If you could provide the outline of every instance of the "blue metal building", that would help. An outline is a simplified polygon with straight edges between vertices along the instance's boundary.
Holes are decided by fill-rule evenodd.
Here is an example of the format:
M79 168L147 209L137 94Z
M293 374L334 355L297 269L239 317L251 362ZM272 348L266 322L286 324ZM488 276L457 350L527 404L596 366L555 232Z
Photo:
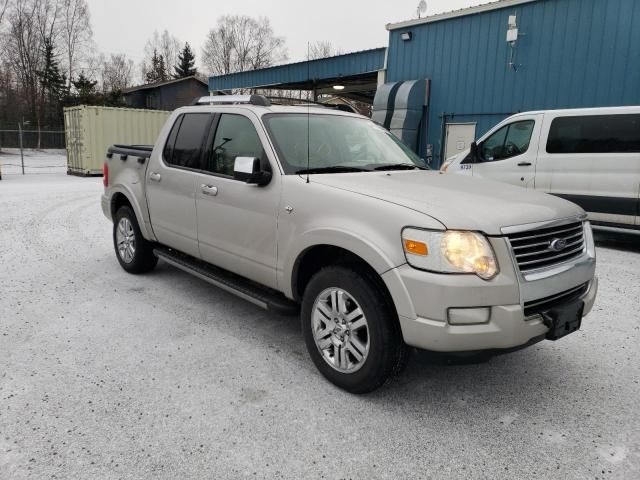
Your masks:
M313 88L322 93L332 92L331 85L338 83L346 87L345 95L367 91L363 98L372 98L371 88L384 83L388 92L390 83L424 79L429 87L419 128L419 154L432 159L432 164L437 167L446 156L455 127L465 127L456 133L461 138L453 144L461 149L510 114L530 110L640 104L640 0L499 0L491 3L439 15L388 25L389 45L387 49L378 49L330 58L211 78L209 84L210 90L241 88Z
M433 164L439 165L445 155L447 124L476 124L475 134L477 138L511 113L530 110L640 104L640 0L503 0L498 2L422 19L388 25L390 33L385 80L391 82L428 77L431 81L426 131L421 148L423 154L428 144L433 146ZM517 27L517 38L511 42L507 42L507 32Z

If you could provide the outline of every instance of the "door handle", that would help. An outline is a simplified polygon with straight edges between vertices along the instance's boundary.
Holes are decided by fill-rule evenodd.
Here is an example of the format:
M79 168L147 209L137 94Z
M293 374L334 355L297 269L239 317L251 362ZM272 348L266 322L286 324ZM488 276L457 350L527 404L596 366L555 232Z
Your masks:
M149 176L149 179L152 181L156 182L160 182L162 177L161 176L160 174L155 172L151 172Z
M520 167L526 166L530 166L533 164L529 162L521 162L517 164L519 165L517 166L522 166Z
M201 187L201 192L205 195L212 196L216 196L218 192L218 188L212 185L203 184L199 187Z

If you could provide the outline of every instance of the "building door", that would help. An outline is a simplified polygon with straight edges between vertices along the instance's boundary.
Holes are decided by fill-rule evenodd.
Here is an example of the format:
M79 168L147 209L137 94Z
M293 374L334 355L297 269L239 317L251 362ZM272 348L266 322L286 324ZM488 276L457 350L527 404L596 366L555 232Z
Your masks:
M471 143L475 141L476 129L476 123L446 123L446 129L445 152L444 158L445 160L457 154L470 148Z

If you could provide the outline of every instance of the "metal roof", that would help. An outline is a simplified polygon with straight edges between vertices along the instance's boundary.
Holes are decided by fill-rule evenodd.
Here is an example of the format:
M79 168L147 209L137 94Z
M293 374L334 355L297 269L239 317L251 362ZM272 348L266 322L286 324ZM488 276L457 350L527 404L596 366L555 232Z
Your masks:
M130 87L123 89L123 93L128 93L136 91L156 88L188 80L195 80L207 86L207 83L203 80L194 75L194 76L183 77L175 79L171 79L164 81L157 82L153 83Z
M297 84L303 85L318 82L370 74L383 69L385 65L386 47L360 51L326 58L280 65L257 70L233 73L225 75L209 77L209 91L226 90L242 88L266 88L285 85L290 86Z
M404 21L396 23L390 23L386 25L387 30L391 31L403 28L441 21L454 18L459 17L515 6L522 4L534 2L540 0L497 0L492 2L470 7L421 18Z

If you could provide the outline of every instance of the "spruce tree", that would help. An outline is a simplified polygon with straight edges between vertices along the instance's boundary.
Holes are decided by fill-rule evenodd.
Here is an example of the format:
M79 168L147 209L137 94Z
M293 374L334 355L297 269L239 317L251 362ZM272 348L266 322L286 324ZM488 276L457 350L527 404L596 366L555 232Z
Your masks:
M167 70L164 58L162 54L158 54L157 50L154 51L151 61L150 69L146 72L145 79L147 83L155 83L167 80L168 78Z
M46 38L43 45L44 63L42 70L36 72L42 89L43 97L42 111L45 124L61 124L62 120L62 114L61 101L68 91L66 84L66 76L61 71L56 57L54 41L50 38Z
M178 57L179 64L174 66L174 72L173 77L177 79L182 78L193 76L197 74L197 69L195 66L195 56L187 42L185 45Z

